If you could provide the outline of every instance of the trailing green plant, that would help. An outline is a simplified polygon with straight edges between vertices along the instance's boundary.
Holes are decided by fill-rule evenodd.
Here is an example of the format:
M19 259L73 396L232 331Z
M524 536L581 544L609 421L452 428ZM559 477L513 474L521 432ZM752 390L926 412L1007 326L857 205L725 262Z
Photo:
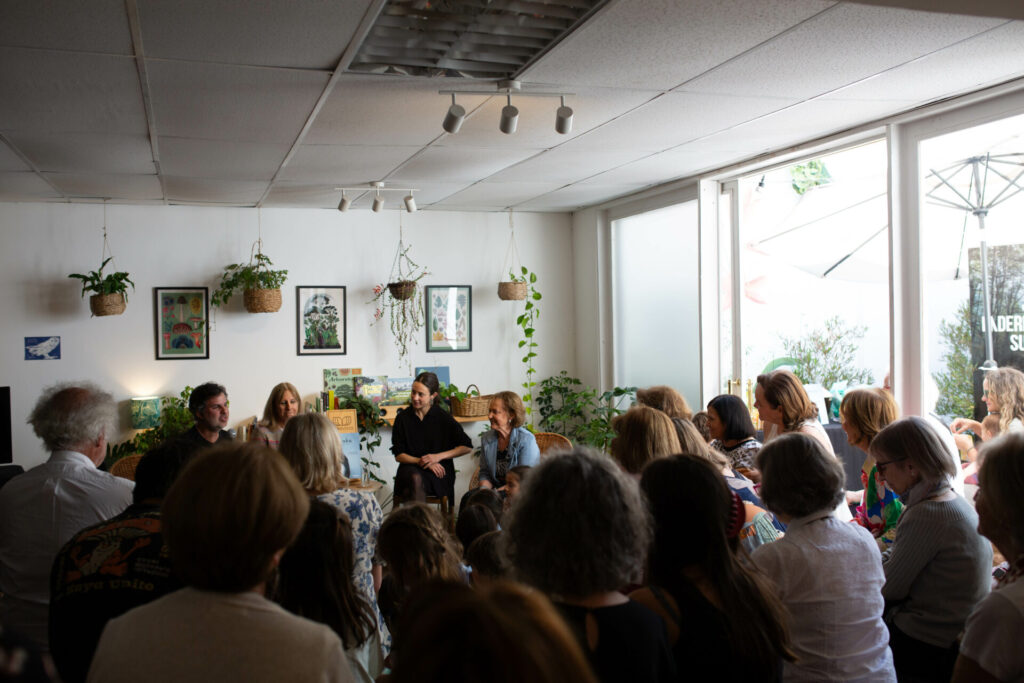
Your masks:
M410 346L417 342L425 321L423 298L419 281L430 273L414 262L408 256L409 247L400 239L395 261L388 282L373 286L374 297L368 302L375 305L373 325L382 320L386 312L389 322L389 326L399 353L399 363L408 356Z
M194 423L194 418L188 407L188 401L193 389L191 386L186 386L177 397L171 396L161 396L160 425L140 432L131 439L115 445L108 444L104 469L108 469L117 461L131 454L144 454L161 443L177 436L191 428Z
M576 443L607 451L615 434L611 426L612 419L635 404L637 387L618 387L602 392L585 385L577 378L569 376L565 370L559 374L540 381L536 401L541 418L540 425L543 429L565 435Z
M781 338L786 354L794 360L794 373L805 384L818 383L828 391L838 381L847 381L851 386L857 384L871 384L874 380L872 372L868 369L856 367L854 360L859 347L857 342L865 336L867 328L863 326L847 326L837 315L825 321L823 328L811 330L804 338Z
M361 461L364 471L370 479L383 484L387 483L381 476L381 465L373 457L374 452L382 443L380 428L388 423L382 417L378 404L362 396L353 396L343 399L340 403L340 408L356 410L361 449L365 447L366 455L361 455Z
M802 196L811 188L828 184L831 182L831 176L824 163L820 159L809 160L806 164L797 165L790 168L790 173L792 180L792 188L797 194Z
M451 402L453 398L461 401L470 396L480 396L479 391L475 389L471 389L465 392L459 390L457 386L453 384L442 384L438 392L440 400L439 404L446 412L451 412Z
M82 288L81 297L85 297L86 293L97 295L121 294L125 302L127 302L127 291L129 284L134 291L135 285L129 277L129 273L121 271L103 275L103 270L113 257L107 257L102 263L99 269L86 274L74 273L68 275L69 278L78 279L82 281Z
M220 284L211 296L211 305L218 307L227 303L237 293L257 289L279 289L287 279L288 270L275 270L271 268L272 262L262 251L261 241L257 240L253 247L255 251L248 264L231 264L225 267Z
M972 337L970 320L971 314L969 301L964 300L957 309L954 317L950 320L940 323L939 334L945 347L941 359L945 366L945 370L933 375L939 390L939 398L935 407L936 412L943 415L962 416L972 416L974 412L974 365L971 358L971 345Z
M526 377L522 385L524 390L522 398L529 421L533 425L533 393L536 386L534 360L537 356L536 350L538 345L535 339L536 327L536 322L540 315L540 311L538 303L543 297L536 287L537 276L525 266L521 266L521 275L515 275L511 269L509 273L511 280L519 282L526 282L528 286L524 312L517 317L516 322L522 332L522 337L517 344L526 354L521 358L526 368Z

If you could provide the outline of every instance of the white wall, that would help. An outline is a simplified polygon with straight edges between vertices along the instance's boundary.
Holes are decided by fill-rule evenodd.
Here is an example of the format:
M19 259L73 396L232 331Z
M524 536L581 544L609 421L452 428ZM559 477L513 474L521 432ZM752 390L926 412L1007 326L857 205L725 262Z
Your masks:
M0 204L0 310L3 357L0 385L11 386L14 461L27 468L45 460L44 448L25 420L43 386L63 380L92 380L113 393L122 406L122 439L131 435L126 402L132 395L177 394L183 386L214 380L227 385L231 402L231 425L259 413L274 383L292 381L307 398L320 390L324 367L360 367L368 374L407 375L407 368L400 365L385 321L372 328L372 285L387 280L398 240L398 212L271 209L262 211L264 250L279 268L289 269L282 310L273 314L245 314L239 296L214 314L210 360L154 360L153 287L166 286L216 286L224 265L247 259L258 232L256 209L190 207L108 206L107 226L117 269L129 271L136 285L124 315L92 319L77 282L65 276L98 268L102 242L103 207L95 204ZM450 365L452 381L461 387L475 382L485 394L504 389L519 390L524 377L515 319L523 304L499 301L496 292L509 245L508 218L503 213L421 212L402 216L411 257L432 272L422 282L473 286L473 351L465 353L425 353L422 335L411 356L414 365ZM538 274L542 313L538 327L538 379L565 369L576 374L571 220L568 214L516 214L516 235L522 262ZM348 352L345 356L296 356L296 285L346 285ZM23 337L60 335L63 358L55 361L23 361ZM378 454L390 473L393 469L388 433ZM483 423L467 425L474 441ZM471 471L476 465L465 458L457 466Z

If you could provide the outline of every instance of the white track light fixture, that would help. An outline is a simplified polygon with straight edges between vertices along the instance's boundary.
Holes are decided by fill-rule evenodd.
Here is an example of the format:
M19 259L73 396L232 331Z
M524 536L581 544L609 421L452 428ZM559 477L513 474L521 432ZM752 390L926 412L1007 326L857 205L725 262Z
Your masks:
M561 105L556 112L556 119L555 128L558 134L566 134L570 133L572 129L573 117L574 112L571 108L565 105L565 97L561 95Z
M345 212L349 209L351 204L351 200L350 200L343 191L342 196L337 208L339 212Z
M442 125L443 129L450 134L458 133L466 114L465 108L455 102L455 94L452 92L452 103L448 110Z
M379 213L382 209L384 201L379 195L379 192L373 201L372 208L373 213L374 211Z
M385 187L385 181L374 181L358 187L337 187L333 189L342 193L342 197L337 207L339 211L344 212L365 197L372 197L372 211L380 212L384 209L386 192L401 192L404 196L405 209L410 213L418 210L413 194L419 188L399 188ZM354 194L352 198L348 197L349 193Z
M407 212L411 213L417 211L417 206L413 194L411 193L404 198L404 202Z
M507 95L507 105L502 108L499 129L506 134L512 134L516 132L519 112L518 108L512 105L510 95Z

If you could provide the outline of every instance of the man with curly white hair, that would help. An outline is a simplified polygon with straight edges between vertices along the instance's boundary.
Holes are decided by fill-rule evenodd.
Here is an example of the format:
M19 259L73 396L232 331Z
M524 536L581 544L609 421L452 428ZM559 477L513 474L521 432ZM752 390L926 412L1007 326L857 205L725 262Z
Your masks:
M44 650L48 649L47 623L51 566L58 551L77 531L122 512L131 502L133 482L96 469L105 460L107 437L114 434L117 421L116 403L110 394L89 383L55 385L44 390L28 420L51 454L46 462L10 480L0 491L0 621L6 629L20 632Z

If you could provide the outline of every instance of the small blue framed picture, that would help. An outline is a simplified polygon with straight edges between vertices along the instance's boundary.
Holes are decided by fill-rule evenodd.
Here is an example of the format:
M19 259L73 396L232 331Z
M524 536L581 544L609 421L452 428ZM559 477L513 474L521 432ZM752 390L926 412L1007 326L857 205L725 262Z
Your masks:
M61 357L61 340L60 336L44 336L40 337L24 337L24 360L59 360Z

